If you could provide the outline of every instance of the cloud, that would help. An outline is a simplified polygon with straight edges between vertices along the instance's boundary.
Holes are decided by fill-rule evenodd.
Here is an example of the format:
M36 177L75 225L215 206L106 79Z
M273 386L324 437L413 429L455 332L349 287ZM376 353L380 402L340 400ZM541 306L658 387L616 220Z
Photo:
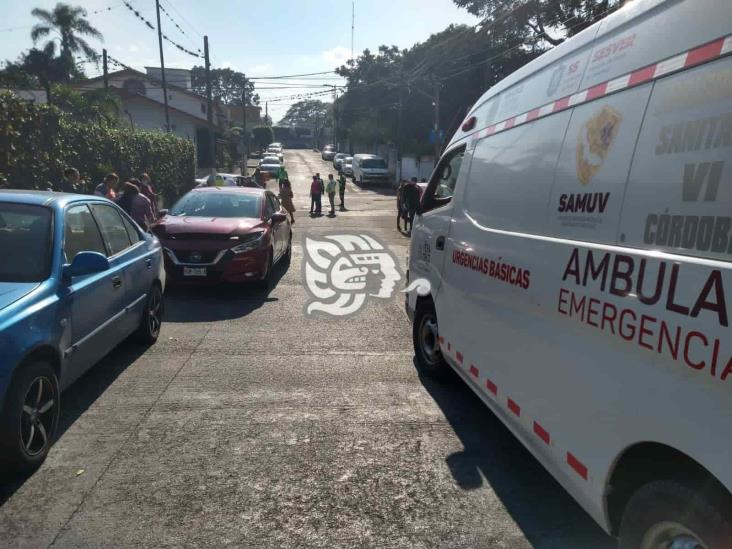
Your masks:
M327 62L334 67L340 66L346 63L351 57L350 49L343 46L335 46L335 47L325 51L321 54L323 59Z

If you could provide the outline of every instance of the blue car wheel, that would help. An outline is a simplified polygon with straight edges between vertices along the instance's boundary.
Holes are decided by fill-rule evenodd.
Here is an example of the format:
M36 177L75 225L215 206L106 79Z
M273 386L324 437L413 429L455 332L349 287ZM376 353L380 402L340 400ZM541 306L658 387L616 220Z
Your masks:
M37 468L44 460L52 444L58 423L60 407L60 396L58 380L54 371L50 364L38 361L25 364L16 372L7 394L0 424L1 463L4 470L16 472L30 472Z

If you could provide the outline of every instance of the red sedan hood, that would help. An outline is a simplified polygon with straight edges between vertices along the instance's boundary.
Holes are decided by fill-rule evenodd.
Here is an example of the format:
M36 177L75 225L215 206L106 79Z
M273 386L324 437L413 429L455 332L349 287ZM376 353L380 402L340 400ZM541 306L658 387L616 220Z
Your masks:
M236 218L173 216L169 215L162 219L160 224L166 233L171 235L196 233L197 234L216 234L225 235L235 233L245 233L263 223L262 219L250 218Z

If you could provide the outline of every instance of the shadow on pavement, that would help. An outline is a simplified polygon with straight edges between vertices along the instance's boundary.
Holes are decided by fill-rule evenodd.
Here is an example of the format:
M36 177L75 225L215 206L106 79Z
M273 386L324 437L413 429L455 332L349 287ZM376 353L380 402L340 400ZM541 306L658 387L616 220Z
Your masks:
M352 182L353 185L362 190L366 190L371 191L377 194L388 196L392 196L396 197L396 186L394 182L380 183L363 184L359 185L358 182Z
M163 322L180 323L194 323L211 322L237 319L245 316L269 302L278 301L269 295L289 269L290 265L280 262L273 267L271 284L268 289L261 288L254 283L236 284L220 284L209 286L178 286L170 285L166 287L165 298L165 310Z
M458 486L464 490L478 489L487 482L498 497L533 547L574 547L613 548L617 545L572 498L466 384L455 374L442 384L420 375L421 382L440 408L464 446L464 450L446 456L446 462Z
M91 368L65 391L61 394L61 411L54 441L58 440L74 423L107 389L118 377L149 348L128 339L124 341L99 362ZM34 474L19 474L0 474L0 507ZM50 452L54 451L52 446Z

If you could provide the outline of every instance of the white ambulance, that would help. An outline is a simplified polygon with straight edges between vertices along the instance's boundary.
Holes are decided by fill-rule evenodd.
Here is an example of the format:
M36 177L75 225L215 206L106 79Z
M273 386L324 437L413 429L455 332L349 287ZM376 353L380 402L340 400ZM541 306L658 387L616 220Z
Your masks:
M623 548L732 547L732 332L732 0L636 0L522 68L489 90L472 108L435 169L415 221L410 252L409 278L427 280L406 294L417 360L424 373L441 378L451 367L606 531L618 537Z

